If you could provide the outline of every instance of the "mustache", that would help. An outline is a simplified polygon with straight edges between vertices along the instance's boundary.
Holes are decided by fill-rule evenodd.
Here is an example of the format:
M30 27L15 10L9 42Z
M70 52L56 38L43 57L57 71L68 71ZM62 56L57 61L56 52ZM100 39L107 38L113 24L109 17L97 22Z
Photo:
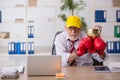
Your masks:
M71 36L78 36L75 34L71 34Z

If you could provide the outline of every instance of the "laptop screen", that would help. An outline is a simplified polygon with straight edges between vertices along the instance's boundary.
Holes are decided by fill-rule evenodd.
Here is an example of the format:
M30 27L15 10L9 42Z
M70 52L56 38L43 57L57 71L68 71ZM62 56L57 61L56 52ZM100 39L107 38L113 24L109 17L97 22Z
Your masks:
M61 56L55 55L28 55L27 62L27 71L28 75L32 75L30 76L35 75L55 75L57 73L61 72Z

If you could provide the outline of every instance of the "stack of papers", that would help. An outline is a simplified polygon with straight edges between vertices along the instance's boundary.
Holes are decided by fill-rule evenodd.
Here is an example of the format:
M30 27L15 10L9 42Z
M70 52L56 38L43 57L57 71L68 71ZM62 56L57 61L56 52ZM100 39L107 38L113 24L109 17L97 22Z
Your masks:
M4 66L1 71L1 79L14 79L19 78L19 75L20 73L24 73L24 66L13 66L15 67L9 66Z
M108 66L112 73L113 72L120 72L120 62L110 62L109 61Z
M19 73L24 73L24 66L4 66L1 71L2 72L6 72L7 71L12 72L16 72L17 71Z

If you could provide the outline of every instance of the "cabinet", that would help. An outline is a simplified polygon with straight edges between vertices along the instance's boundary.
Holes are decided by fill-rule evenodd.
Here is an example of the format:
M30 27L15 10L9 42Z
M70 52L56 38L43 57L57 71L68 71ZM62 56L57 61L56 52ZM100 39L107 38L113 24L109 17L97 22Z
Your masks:
M43 47L48 46L48 48L44 50L46 50L50 51L49 45L50 47L52 44L53 38L56 31L56 21L57 15L56 8L57 10L56 3L57 2L56 0L52 0L52 3L51 0L4 0L0 0L0 4L1 18L0 28L0 32L10 32L10 38L6 39L0 39L0 45L0 49L2 49L1 47L7 47L4 52L0 52L1 53L7 52L8 47L8 43L13 41L14 42L25 42L26 44L26 50L28 50L28 42L34 42L34 48L36 52L41 52L42 48ZM28 26L33 26L34 28L34 38L28 38L28 34L29 30L28 31ZM30 1L36 2L36 4L31 4L31 2Z

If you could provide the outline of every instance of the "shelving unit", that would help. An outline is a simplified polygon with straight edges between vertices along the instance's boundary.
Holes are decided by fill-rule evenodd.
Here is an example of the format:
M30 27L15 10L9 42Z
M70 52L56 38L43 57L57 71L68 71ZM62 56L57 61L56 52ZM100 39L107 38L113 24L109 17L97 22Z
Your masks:
M42 50L41 49L47 51L47 49L50 53L51 49L52 48L48 48L48 47L52 45L53 38L56 31L56 20L57 16L56 7L56 0L52 0L52 3L51 0L14 0L10 1L6 0L1 0L0 3L0 10L2 14L2 20L0 24L0 32L3 31L11 32L10 33L10 38L8 39L0 39L0 47L3 47L7 49L3 49L8 51L8 43L13 41L14 42L26 42L26 54L28 50L28 42L34 42L34 48L37 53L41 52ZM34 26L34 37L32 38L28 38L28 26L32 26L30 25ZM46 45L47 48L45 49L43 49ZM40 49L37 47L42 48ZM4 51L2 52L7 52L5 51ZM30 22L33 21L32 23ZM1 51L0 53L2 53Z

